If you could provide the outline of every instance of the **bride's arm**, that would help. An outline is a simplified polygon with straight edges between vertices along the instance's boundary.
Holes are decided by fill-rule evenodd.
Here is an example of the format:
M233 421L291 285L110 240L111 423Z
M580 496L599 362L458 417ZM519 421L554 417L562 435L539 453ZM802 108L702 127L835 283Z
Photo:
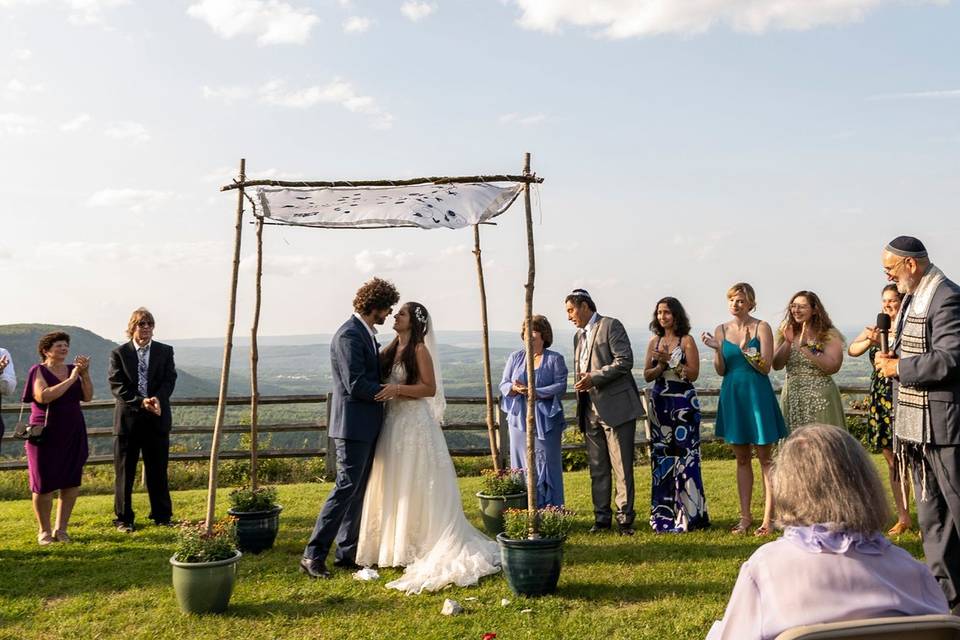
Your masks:
M407 385L403 384L397 385L397 394L402 397L411 398L418 398L433 397L436 392L436 386L435 373L433 367L433 362L429 351L423 343L419 343L416 347L416 358L419 375L419 379L417 383L412 385Z

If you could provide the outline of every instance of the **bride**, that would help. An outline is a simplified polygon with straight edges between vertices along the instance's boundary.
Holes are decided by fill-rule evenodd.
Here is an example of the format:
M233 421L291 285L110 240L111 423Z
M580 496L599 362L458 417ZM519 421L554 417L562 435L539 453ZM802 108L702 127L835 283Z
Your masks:
M386 401L386 411L363 501L357 562L361 566L406 567L402 577L386 584L388 588L413 593L437 590L451 584L465 587L501 569L498 545L471 526L463 512L457 476L440 425L446 405L437 358L436 340L430 316L420 302L406 302L394 317L397 336L380 354L381 368L386 385L376 399Z
M477 583L479 578L499 571L500 559L498 545L471 526L464 515L455 471L440 425L445 407L431 319L425 307L416 301L403 304L395 317L396 338L381 353L381 365L386 385L376 399L386 402L385 420L377 444L363 503L356 563L362 566L405 566L404 575L385 586L412 594L440 589L448 585L469 586Z

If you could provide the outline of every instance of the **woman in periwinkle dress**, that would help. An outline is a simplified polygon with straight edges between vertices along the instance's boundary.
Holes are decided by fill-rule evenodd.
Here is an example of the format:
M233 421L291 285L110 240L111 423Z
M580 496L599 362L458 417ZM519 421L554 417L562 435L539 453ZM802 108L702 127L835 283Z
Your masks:
M546 317L536 314L531 321L535 372L536 420L535 454L537 485L537 505L541 508L547 505L564 506L564 496L562 470L562 438L565 422L561 400L567 388L568 370L562 355L549 349L553 340L552 328ZM524 469L526 464L526 414L528 386L525 349L520 349L509 355L500 384L502 399L502 409L506 413L509 427L511 467ZM520 334L526 340L526 321Z
M777 333L777 345L774 353L773 368L778 371L786 367L786 377L781 393L781 407L787 428L791 430L807 424L830 424L846 429L842 398L832 376L839 371L843 361L844 339L833 325L819 297L813 291L799 291L791 297L785 317Z
M690 323L682 304L674 297L663 297L656 305L650 327L653 334L648 345L644 371L645 381L654 383L651 391L652 409L649 413L651 437L651 462L652 476L650 525L656 533L677 533L706 528L710 525L701 473L700 442L700 404L694 384L699 375L699 354L694 338L689 335Z
M735 534L745 534L752 525L751 502L753 483L752 448L756 449L761 468L765 499L762 524L754 532L758 537L772 533L773 497L771 487L773 445L788 434L769 376L773 352L773 333L769 324L751 316L750 312L756 308L756 296L752 285L742 282L733 285L727 292L728 308L734 319L717 327L714 334L705 333L701 336L704 344L715 351L714 364L716 372L723 377L715 426L716 435L732 445L737 463L737 482L740 510L739 522L730 530Z
M92 400L93 388L89 373L89 358L79 355L72 365L64 363L69 353L70 337L64 331L45 334L39 341L38 350L43 362L32 367L27 374L22 401L31 403L30 425L45 425L39 439L30 438L25 444L34 512L39 526L38 543L43 546L56 542L71 542L67 532L68 523L79 492L83 467L89 455L86 428L80 403ZM51 527L51 517L54 495L58 490L59 496L55 527Z

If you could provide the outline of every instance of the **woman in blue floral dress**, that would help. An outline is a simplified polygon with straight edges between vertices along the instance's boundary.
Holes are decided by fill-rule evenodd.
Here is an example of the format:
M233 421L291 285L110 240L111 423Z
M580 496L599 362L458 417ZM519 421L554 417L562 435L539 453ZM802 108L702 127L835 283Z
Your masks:
M699 375L699 355L695 341L689 334L690 324L685 310L676 298L666 297L657 302L650 328L654 334L648 346L644 371L645 381L654 383L651 391L652 405L650 411L652 487L650 524L655 532L684 532L708 527L710 523L703 486L700 461L700 404L693 383Z

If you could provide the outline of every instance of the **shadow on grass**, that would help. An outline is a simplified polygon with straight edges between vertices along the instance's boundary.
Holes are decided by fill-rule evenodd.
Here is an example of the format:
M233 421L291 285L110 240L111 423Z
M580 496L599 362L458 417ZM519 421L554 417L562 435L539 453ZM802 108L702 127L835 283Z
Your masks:
M270 619L278 617L296 619L335 610L337 615L365 614L370 612L370 602L338 594L319 595L312 597L304 597L301 593L297 598L284 600L259 600L255 602L231 602L227 612L220 614L226 617L252 620L257 619ZM386 600L377 600L376 609L378 615L396 607Z
M700 581L685 583L672 582L660 584L616 584L578 581L564 582L562 578L556 595L565 599L575 599L597 604L614 604L628 602L640 603L657 601L666 597L690 598L708 596L728 596L734 586L728 581Z

